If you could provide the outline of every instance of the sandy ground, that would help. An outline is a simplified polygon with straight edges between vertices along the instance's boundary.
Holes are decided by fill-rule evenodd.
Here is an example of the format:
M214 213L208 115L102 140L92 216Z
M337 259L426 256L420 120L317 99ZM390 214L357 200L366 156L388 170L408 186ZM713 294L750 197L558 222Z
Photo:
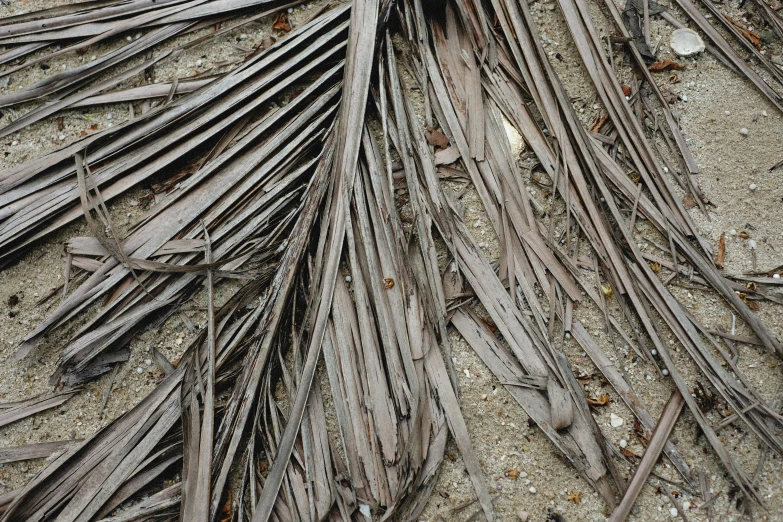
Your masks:
M655 78L681 97L673 107L701 170L696 179L712 204L706 217L696 209L690 211L704 236L715 245L722 232L727 236L726 273L741 273L751 269L751 251L739 232L746 231L757 244L757 267L767 269L783 264L783 169L771 173L766 170L783 158L783 118L748 82L729 71L708 54L688 59L677 84L665 73ZM456 332L451 338L465 417L495 500L499 520L544 520L556 513L568 520L603 520L607 514L604 504L563 460L538 428L528 426L527 416ZM55 369L60 342L79 325L53 335L23 362L11 359L21 339L57 305L59 294L37 306L36 301L63 282L63 242L69 237L88 233L83 223L77 223L29 249L21 262L0 272L0 402L16 401L49 390L47 378ZM149 352L154 345L172 360L177 359L193 335L177 314L163 324L140 335L131 345L131 360L120 366L105 410L101 408L110 376L99 378L63 406L0 429L0 446L86 437L132 407L156 384L156 369ZM65 113L61 130L52 118L0 142L0 170L73 142L91 124L104 128L129 118L128 105L86 108ZM530 6L546 38L552 61L586 122L593 118L594 94L555 4L536 2ZM741 520L743 516L730 496L723 469L703 437L698 437L693 417L685 410L672 436L688 464L709 476L716 520ZM237 58L235 46L251 47L270 35L271 19L241 28L214 45L198 47L156 69L157 81L208 71L214 64ZM421 518L425 520L465 520L477 510L476 504L458 509L474 496L457 448L450 444L433 497ZM632 518L640 520L670 519L672 505L663 488L676 492L678 502L689 520L706 520L699 491L651 479L644 489ZM618 447L624 439L628 450L640 456L645 450L633 431L633 417L609 387L595 378L585 388L592 398L607 392L613 401L596 412L596 419L608 441ZM740 345L740 366L768 400L779 394L783 383L779 362L754 346ZM674 294L708 327L731 329L732 314L716 295L685 286L672 286ZM653 416L657 418L674 386L644 364L624 359L625 371ZM751 506L755 519L783 520L783 488L780 457L769 455L758 477L758 488L769 510ZM759 440L744 428L732 426L721 431L719 436L751 477L755 473L760 451ZM498 245L474 192L466 191L466 221L490 258L498 257ZM122 232L143 215L143 197L150 189L144 185L111 202L112 218ZM40 459L0 466L0 493L14 489L29 481L46 462ZM585 304L575 314L614 360L614 350L603 332L603 318L595 307ZM589 359L574 343L566 343L565 352L573 368L587 374L597 374ZM778 306L763 301L759 314L778 335L783 338L783 314ZM677 58L667 52L671 27L658 20L652 26L652 41L662 40L658 58ZM667 257L658 248L659 238L641 222L637 238L644 251ZM55 4L18 0L0 6L0 17ZM13 90L46 76L38 67L12 77L3 90ZM673 347L677 365L692 383L697 377L686 351ZM659 463L654 473L676 484L681 481L667 461ZM67 56L48 65L70 67L91 56ZM292 12L294 24L304 19L315 4ZM610 428L609 417L613 413L625 419L621 428ZM535 191L527 161L521 161L526 183ZM185 312L196 326L205 320L199 311ZM736 17L739 8L736 0L720 6ZM634 470L626 461L615 461L626 477ZM617 56L620 78L627 78L630 70ZM598 26L604 28L601 11L593 5L592 12ZM14 112L4 110L0 125L7 125ZM736 331L741 335L751 333L739 320ZM218 300L225 299L231 288L222 287ZM685 17L675 8L670 8L681 20ZM780 60L779 51L769 49Z

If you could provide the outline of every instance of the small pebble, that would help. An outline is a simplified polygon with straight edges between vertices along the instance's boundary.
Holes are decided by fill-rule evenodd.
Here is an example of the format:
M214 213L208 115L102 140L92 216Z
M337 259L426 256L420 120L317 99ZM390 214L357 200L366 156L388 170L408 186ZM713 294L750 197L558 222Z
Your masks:
M293 8L288 8L287 13L288 11L288 14L294 13L292 12L294 11Z
M610 425L613 427L619 427L623 425L624 421L622 418L611 412L610 417Z
M748 129L743 127L738 131L744 136L748 136L749 132Z
M150 366L152 364L152 360L150 359L146 359L145 361L145 365Z
M106 119L109 120L113 119L113 115L110 113L106 115Z
M669 171L669 169L668 168L664 166L663 168L663 172L666 173L670 172Z
M652 348L651 353L653 356L657 356L658 354L658 353L657 349L653 349Z
M735 229L731 229L729 232L730 235L735 236L737 235L737 231Z
M779 279L780 278L780 274L776 273L771 276L776 279Z
M683 509L687 511L688 510L690 509L691 505L692 504L688 501L684 501L682 505Z
M488 397L488 395L486 394L482 394L481 399L486 401Z
M517 512L517 517L520 522L527 522L529 518L529 513L526 511L521 510Z
M345 281L348 283L352 282L352 278L349 274L349 276L345 276Z
M628 443L627 442L625 439L621 439L619 442L619 446L622 448L626 448Z
M755 191L757 188L757 184L753 183L752 182L749 186L749 188L751 191Z
M137 371L138 374L142 374L144 372L143 368L139 367L138 367L136 371Z
M682 95L681 99L683 102L687 102L688 100L687 96L686 95Z
M128 42L132 42L133 40L132 35L131 37L130 35L126 37L126 39Z
M530 486L529 491L532 495L533 494L537 493L537 489L533 486Z
M663 368L662 373L664 376L668 376L669 374L669 373L668 369L664 369Z
M58 139L59 141L63 141L65 140L65 136L61 134L62 135L59 135Z
M195 64L197 68L198 67L201 67L203 63L204 62L200 59L198 59Z
M13 140L11 144L12 146L16 146L20 143L17 140Z
M672 517L676 517L678 515L678 511L677 508L673 507L669 510Z
M727 110L723 113L728 116L729 114L730 116L730 111Z

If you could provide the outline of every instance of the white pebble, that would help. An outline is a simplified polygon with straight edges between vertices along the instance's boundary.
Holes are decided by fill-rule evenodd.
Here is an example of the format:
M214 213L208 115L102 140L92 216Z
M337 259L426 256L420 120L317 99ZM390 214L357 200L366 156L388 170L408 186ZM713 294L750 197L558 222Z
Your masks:
M749 132L748 129L743 127L738 131L744 136L748 136Z
M723 113L728 116L729 114L730 116L730 111L727 110Z
M623 425L624 421L622 418L611 412L610 417L610 425L613 427L619 427Z
M626 448L628 444L626 440L625 439L621 439L619 442L620 447L622 448Z
M666 173L670 172L669 171L669 169L668 168L664 166L663 168L663 172Z
M658 353L657 349L653 349L652 348L651 353L653 356L657 356L658 354Z
M688 100L687 95L682 95L681 99L683 102L687 102Z
M61 68L62 70L66 70L67 69L67 65L66 64L62 64Z
M95 61L97 57L94 55L91 57L91 61Z
M749 186L749 188L751 191L755 191L757 188L757 184L753 183L752 182Z
M737 235L737 233L735 229L731 229L729 232L730 235L735 236Z
M669 374L669 373L668 369L664 369L663 368L662 373L664 376L668 376Z
M348 283L352 282L352 277L349 275L345 277L345 281Z
M780 278L780 274L776 273L771 276L776 279L779 279Z
M288 14L294 13L292 12L294 11L293 8L288 8L287 13L288 11Z
M767 117L768 115L766 110L763 110L761 114L762 114L763 117Z
M748 241L748 245L751 250L756 250L757 246L757 244L755 240L751 239Z
M533 494L537 493L537 489L533 486L530 486L529 491L532 495Z
M150 359L146 359L145 361L145 365L150 366L152 364L152 360Z
M673 507L669 510L672 517L676 517L678 515L678 511L677 508Z
M17 140L13 140L11 144L12 146L16 146L20 143Z
M63 141L65 140L65 136L61 134L62 135L59 135L58 139L59 141Z
M688 501L684 501L682 505L683 509L686 511L690 509L691 505L692 504Z
M113 119L113 115L110 113L106 115L106 119L109 120Z
M137 371L138 374L142 374L144 372L143 368L139 367L138 367L136 371Z
M126 37L126 39L128 42L132 42L133 40L132 35L131 37L130 35Z
M198 59L195 63L196 67L201 67L203 63L201 59Z

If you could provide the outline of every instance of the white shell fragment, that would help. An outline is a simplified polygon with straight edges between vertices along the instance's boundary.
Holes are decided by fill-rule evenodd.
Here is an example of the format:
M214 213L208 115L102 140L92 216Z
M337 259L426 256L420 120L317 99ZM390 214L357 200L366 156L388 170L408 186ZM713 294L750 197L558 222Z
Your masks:
M701 37L693 30L686 28L682 28L673 31L670 41L670 45L673 51L678 55L684 57L695 55L705 51L705 45Z
M618 427L622 426L624 422L622 418L611 412L610 417L610 425L613 427Z

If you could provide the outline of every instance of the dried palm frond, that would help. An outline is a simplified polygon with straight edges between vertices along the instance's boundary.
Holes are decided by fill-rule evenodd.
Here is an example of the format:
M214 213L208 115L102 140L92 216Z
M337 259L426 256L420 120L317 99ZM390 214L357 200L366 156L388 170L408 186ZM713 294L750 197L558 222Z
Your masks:
M526 1L459 2L431 20L420 1L359 0L325 9L230 72L209 78L112 91L120 83L179 51L171 49L140 62L136 58L164 41L219 21L227 31L292 5L258 1L97 1L4 19L0 28L0 45L16 45L0 56L0 64L57 44L52 58L143 27L145 35L89 64L0 98L0 107L53 97L0 131L2 137L64 109L165 95L166 102L130 120L0 174L0 262L9 263L33 242L84 216L92 235L67 241L68 262L88 274L24 341L16 355L24 358L44 337L94 306L96 310L62 347L52 383L65 391L2 408L0 423L6 424L66 401L83 384L127 358L127 345L143 328L206 289L207 323L177 364L140 404L48 465L27 486L0 498L1 520L136 520L151 516L203 521L221 520L228 504L231 520L345 520L360 516L415 519L427 504L450 432L459 448L484 516L494 519L493 504L461 410L447 329L452 324L575 469L613 508L624 486L583 392L561 348L566 331L586 351L648 432L655 424L640 396L573 315L574 306L587 298L601 307L609 340L620 337L651 365L663 364L717 455L744 494L761 502L755 488L705 417L662 339L664 326L681 342L705 380L767 446L782 455L781 420L703 326L674 298L650 267L633 236L637 214L667 239L675 277L683 262L730 304L769 352L783 356L783 345L735 293L736 285L715 269L710 250L674 191L636 111L613 73L583 0L559 0L559 6L606 115L591 130L580 121L545 52ZM498 268L487 259L465 225L458 199L442 185L427 127L441 129L439 142L478 194L502 249ZM163 172L172 174L165 193L126 237L118 237L107 207L109 200ZM525 138L549 179L553 199L564 213L544 213L523 183L504 129L504 118ZM684 169L682 188L704 203L691 174L699 171L638 50L630 50L660 103ZM780 107L778 96L689 5L678 0L730 62ZM688 483L691 468L672 444L656 441ZM215 286L230 278L242 280L230 299L215 310ZM597 285L580 270L580 237L590 246ZM403 187L414 219L406 223L394 190ZM153 491L149 484L179 468L179 478ZM294 86L299 90L285 105L271 107L269 103ZM605 4L620 32L626 31L613 4ZM328 426L326 409L334 408L338 426ZM478 304L495 325L491 330L477 313ZM150 495L132 506L127 501L143 490ZM40 62L41 56L1 74ZM396 29L408 39L394 43Z

